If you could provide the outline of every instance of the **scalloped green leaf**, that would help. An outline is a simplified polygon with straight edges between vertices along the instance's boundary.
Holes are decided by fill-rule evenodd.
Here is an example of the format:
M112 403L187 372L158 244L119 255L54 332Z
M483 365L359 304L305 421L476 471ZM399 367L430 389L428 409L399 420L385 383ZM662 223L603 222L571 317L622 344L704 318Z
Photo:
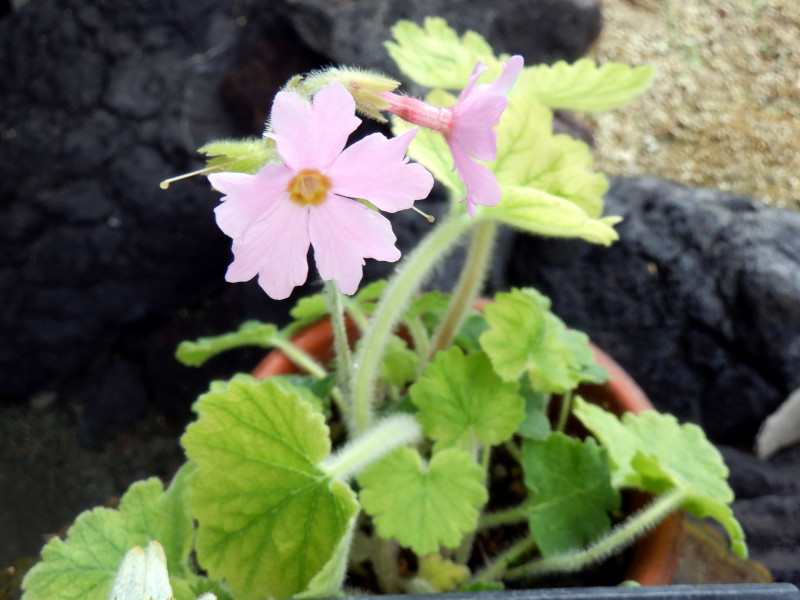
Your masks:
M678 487L688 492L688 499L683 505L684 509L701 518L708 516L717 519L726 529L731 539L733 552L741 556L747 555L743 532L728 505L734 500L734 494L726 480L729 472L719 451L709 442L701 428L692 423L680 424L674 416L651 410L637 414L625 413L621 419L599 407L576 398L573 407L573 413L608 450L615 471L613 478L618 485L634 487L657 494Z
M226 579L238 600L250 600L267 596L286 598L304 591L341 549L342 540L350 534L354 517L359 509L354 493L343 483L331 480L317 465L330 453L329 432L323 416L288 385L280 385L268 379L254 383L234 379L227 388L209 392L197 401L199 420L188 427L181 441L188 455L199 467L190 482L190 499L198 526L195 544L199 562L212 576Z
M274 325L253 320L242 323L237 331L214 336L202 337L194 341L185 341L180 343L176 351L175 356L179 361L188 366L200 366L212 357L228 350L245 346L255 346L265 348L273 347L275 338L279 335L278 328Z
M566 135L552 133L552 112L531 98L533 92L529 81L519 81L509 94L509 104L502 116L498 128L497 159L490 165L503 192L500 204L492 210L482 213L484 217L500 221L529 232L564 237L580 237L592 242L607 244L617 238L611 227L619 218L602 217L604 195L608 188L608 183L604 175L590 171L593 161L589 146Z
M503 191L501 203L490 211L481 213L487 218L510 226L518 230L549 237L576 238L607 246L617 240L619 236L614 227L621 219L617 217L590 218L579 206L561 197L533 187L505 187Z
M493 303L485 305L484 313L491 328L480 337L480 344L489 357L496 372L504 381L517 381L523 374L528 374L534 389L546 393L562 393L573 388L577 381L571 366L573 356L570 347L561 341L559 334L559 323L549 310L549 300L531 288L515 289L507 293L498 293Z
M436 441L435 449L455 446L467 450L473 450L478 443L493 445L501 443L511 438L524 416L524 399L517 393L518 385L517 381L505 382L495 373L487 356L483 352L466 355L457 347L437 353L424 374L409 389L410 400L418 409L417 418L426 436Z
M590 438L583 442L555 431L545 440L524 440L522 448L522 462L525 483L532 493L525 506L531 532L542 554L548 556L578 549L599 538L611 528L611 522L607 512L617 510L620 505L620 493L612 485L607 451Z
M571 64L562 60L550 65L535 65L524 70L521 79L529 83L535 99L544 105L556 109L564 109L588 112L600 112L626 105L645 91L651 86L654 73L654 69L650 66L632 67L628 65L613 62L599 66L588 58L582 58Z
M98 508L81 513L67 533L66 539L53 538L42 548L42 560L31 569L23 580L24 600L49 600L56 598L67 600L106 600L121 562L130 549L137 546L144 547L152 540L158 540L162 546L169 566L172 586L177 600L194 600L191 586L199 579L188 569L187 558L191 545L192 523L185 497L187 479L194 466L186 463L178 472L169 487L165 490L160 480L152 478L134 483L122 497L118 509Z
M269 162L273 162L279 159L275 146L274 139L261 137L261 138L232 139L212 141L199 148L198 152L205 154L207 167L213 167L220 171L232 172L255 173Z
M365 511L372 516L379 535L386 539L393 539L422 556L439 550L440 546L451 548L456 547L464 534L476 527L480 508L488 499L481 468L475 464L466 452L452 448L435 453L429 463L425 466L418 451L402 446L363 471L357 478L361 488L359 499Z
M397 336L391 336L388 343L386 351L379 366L381 378L389 384L395 386L403 386L412 381L418 376L419 358L417 353L408 347L405 341Z
M395 62L402 73L420 85L430 88L442 88L454 90L460 90L466 87L470 76L478 61L482 60L489 68L489 74L485 76L487 81L494 80L500 73L502 67L491 47L482 36L473 31L468 31L461 37L447 23L443 18L427 16L422 27L413 22L402 20L396 23L391 30L396 42L389 41L384 44L390 56Z

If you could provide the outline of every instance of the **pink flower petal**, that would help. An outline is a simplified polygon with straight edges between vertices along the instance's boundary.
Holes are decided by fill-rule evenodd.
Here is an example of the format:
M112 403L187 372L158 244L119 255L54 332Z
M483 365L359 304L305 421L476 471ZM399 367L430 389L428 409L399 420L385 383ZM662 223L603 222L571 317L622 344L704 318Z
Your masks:
M480 204L486 206L495 206L500 202L501 190L492 171L487 167L473 160L459 147L451 145L451 150L458 173L466 188L467 194L461 202L466 201L466 209L470 216L475 217L475 205Z
M233 238L243 237L248 228L259 219L267 218L277 205L286 195L287 186L293 175L291 171L282 164L272 163L265 166L254 175L242 173L215 173L207 176L214 188L223 193L222 203L215 208L216 221L220 229L227 235Z
M524 66L524 60L522 56L518 55L514 55L505 63L501 75L492 83L488 85L489 92L495 94L506 94L513 86L516 82Z
M285 164L296 172L305 169L315 169L324 171L343 149L350 134L357 128L361 121L355 114L355 103L351 95L341 83L335 82L326 86L314 96L313 107L292 92L279 92L274 99L271 117L273 133L269 135L275 139L278 153Z
M226 280L232 282L247 281L259 273L258 283L271 298L278 300L288 298L294 287L306 282L308 271L307 254L310 242L308 230L308 208L298 206L290 201L278 203L268 219L263 218L249 228L245 238L234 239L233 246L234 260L226 274Z
M496 159L497 132L492 128L499 123L500 117L508 104L508 99L504 96L488 96L477 92L462 104L456 106L453 126L448 137L451 142L460 145L469 155L482 160L492 160Z
M388 212L395 212L410 208L416 200L426 198L433 186L433 178L421 165L413 163L409 164L405 154L409 145L416 133L415 128L397 137L388 139L380 133L371 134L346 149L331 165L327 173L331 180L333 193L353 198L367 199L381 210Z
M396 240L389 221L378 213L353 200L331 194L326 202L310 211L309 220L309 230L317 268L323 280L334 280L341 292L350 295L356 292L363 275L364 258L372 258L393 263L401 257L400 251L394 245Z

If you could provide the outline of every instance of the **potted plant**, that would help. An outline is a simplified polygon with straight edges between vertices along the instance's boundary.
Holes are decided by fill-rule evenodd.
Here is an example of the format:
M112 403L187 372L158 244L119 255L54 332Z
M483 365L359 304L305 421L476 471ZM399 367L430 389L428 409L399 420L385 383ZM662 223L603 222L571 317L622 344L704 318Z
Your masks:
M275 98L264 138L204 145L209 181L225 196L215 212L219 227L233 239L234 259L225 278L232 282L255 278L269 296L281 300L306 279L310 244L325 292L299 300L286 327L249 321L234 332L182 344L176 355L193 366L224 350L246 344L278 349L255 374L287 360L303 374L238 375L212 386L194 405L198 416L181 439L189 459L166 490L156 478L133 484L116 509L99 508L79 516L65 540L51 539L24 582L25 600L55 597L141 599L191 598L203 593L234 599L331 597L353 587L368 592L433 592L500 589L550 573L579 571L621 551L677 510L715 519L728 531L734 553L746 553L742 531L729 506L732 496L722 458L698 428L652 410L619 415L582 397L608 390L609 368L616 386L626 377L579 333L551 313L549 300L531 288L501 292L476 311L498 226L610 245L618 218L601 215L605 177L590 171L591 155L584 143L552 132L552 109L605 110L629 101L649 85L651 70L615 64L598 67L589 61L524 67L522 56L498 57L481 37L471 31L460 37L440 19L428 19L423 27L401 21L387 47L404 75L432 89L425 102L397 94L398 82L378 74L340 67L293 78ZM429 193L436 178L453 198L449 213L402 261L391 278L359 288L365 257L394 262L400 258L389 222L378 212L408 209ZM438 260L466 238L469 245L460 278L451 293L421 290ZM360 122L355 112L380 120L392 114L392 139L376 133L346 147L347 138ZM650 494L637 511L623 512L630 491ZM323 343L310 347L302 341L323 328Z

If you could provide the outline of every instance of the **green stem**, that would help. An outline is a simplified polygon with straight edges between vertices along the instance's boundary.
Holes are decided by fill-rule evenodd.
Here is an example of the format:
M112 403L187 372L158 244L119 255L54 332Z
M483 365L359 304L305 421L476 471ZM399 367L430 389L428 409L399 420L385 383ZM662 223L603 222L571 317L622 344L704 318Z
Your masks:
M338 379L345 398L349 398L353 375L351 355L344 318L344 308L341 295L334 281L326 281L325 286L325 300L330 316L334 337L334 347L336 352Z
M398 447L419 442L422 438L421 427L412 415L404 414L397 414L386 418L376 424L366 433L352 440L336 452L330 455L320 463L320 468L331 478L346 482L366 467Z
M515 562L522 555L535 549L536 543L531 535L529 535L513 545L498 556L474 577L472 581L483 581L487 582L502 579L507 570L509 565Z
M372 408L374 388L379 372L379 365L390 337L410 300L418 291L440 258L451 250L463 232L471 226L472 222L465 213L446 220L422 240L415 250L408 254L394 275L389 281L382 296L373 313L370 325L362 339L354 360L355 376L352 391L354 421L357 432L363 432L368 429L372 420Z
M571 411L573 394L573 390L568 390L561 398L560 412L556 426L556 431L560 432L564 432L569 415Z
M273 346L283 352L290 361L298 367L306 371L311 375L320 379L326 377L328 373L325 368L321 365L311 356L297 347L290 341L284 338L274 337L271 341Z
M455 553L455 562L466 565L470 558L477 533L477 528L466 534L462 539L460 544ZM480 465L483 471L483 485L488 487L489 472L489 466L493 447L489 444L483 444L480 450Z
M514 579L557 572L573 572L578 571L589 565L600 561L631 544L675 510L679 509L689 494L685 489L675 488L655 499L648 507L633 515L616 527L606 536L583 550L559 555L541 558L508 570L505 575L505 579Z
M468 313L472 308L477 297L481 293L491 260L498 226L490 221L484 221L477 225L467 256L458 281L452 293L449 306L446 315L435 334L427 358L431 359L435 353L449 347L460 326Z
M527 519L527 514L523 506L520 506L483 515L479 520L477 528L479 530L495 527L523 522Z

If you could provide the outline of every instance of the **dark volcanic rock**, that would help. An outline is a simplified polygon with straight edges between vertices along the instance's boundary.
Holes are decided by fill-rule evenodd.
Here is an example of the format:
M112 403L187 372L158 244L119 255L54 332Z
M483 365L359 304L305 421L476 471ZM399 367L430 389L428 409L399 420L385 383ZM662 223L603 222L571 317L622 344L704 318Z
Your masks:
M231 5L202 1L170 3L124 0L111 6L82 0L32 0L0 23L0 225L5 233L0 242L0 339L0 379L4 384L4 398L17 400L45 390L93 390L102 370L125 361L141 379L130 388L150 396L164 389L179 391L172 379L187 377L171 356L179 339L227 329L244 317L282 318L288 305L269 301L254 285L225 286L222 277L229 259L229 241L216 229L211 210L219 198L202 178L181 182L163 193L156 184L162 179L201 166L194 149L213 138L259 133L275 92L290 75L341 60L369 66L380 60L389 69L387 54L380 46L395 18L418 18L436 11L453 20L455 26L485 32L501 51L526 52L528 60L579 56L600 30L598 2L538 2L523 9L510 3L324 3L243 1ZM91 415L111 402L86 402L86 393L71 395L96 443L114 431L105 426L118 420L102 413L91 427ZM398 244L404 250L414 245L424 227L420 219L397 216ZM367 278L385 275L390 266L369 261ZM185 389L169 402L185 408L193 395ZM299 42L293 26L297 27L321 55ZM119 414L134 414L142 403L125 394L134 404ZM153 366L160 360L174 369Z
M703 190L689 189L664 181L652 179L617 179L607 195L607 213L622 215L625 219L618 227L621 239L610 248L593 247L588 244L520 237L514 249L515 260L509 267L509 282L514 285L533 285L552 298L556 312L570 325L584 330L632 373L658 407L701 424L716 442L749 443L761 421L800 383L800 232L800 213L766 208L749 199Z
M516 0L475 0L468 2L448 0L406 0L400 3L389 0L373 0L369 2L354 2L347 0L285 0L292 10L292 19L300 35L309 46L340 64L356 64L396 72L382 44L391 37L389 30L401 18L421 24L426 16L439 16L445 18L451 26L460 32L470 29L484 36L498 53L522 54L528 64L566 60L571 62L582 56L599 35L601 28L601 4L599 0L538 0L534 2L520 2Z
M322 59L302 47L282 13L255 1L226 5L205 1L172 3L125 1L108 5L78 0L63 2L33 0L0 23L0 199L0 226L5 233L0 241L0 339L0 373L4 398L19 399L44 389L56 389L66 379L80 377L90 362L94 373L107 355L110 369L125 326L136 324L153 329L176 316L178 309L220 287L229 256L229 241L217 230L211 210L219 199L202 178L179 183L166 192L158 188L159 180L199 166L195 148L211 138L242 134L241 123L224 108L218 89L231 65L253 56L252 49L265 38L297 50L271 65L272 79L258 82L265 103L292 72L317 67ZM129 396L145 394L149 385L139 377ZM174 363L170 350L161 358ZM142 356L128 356L134 362L142 362ZM69 389L82 389L79 381Z

